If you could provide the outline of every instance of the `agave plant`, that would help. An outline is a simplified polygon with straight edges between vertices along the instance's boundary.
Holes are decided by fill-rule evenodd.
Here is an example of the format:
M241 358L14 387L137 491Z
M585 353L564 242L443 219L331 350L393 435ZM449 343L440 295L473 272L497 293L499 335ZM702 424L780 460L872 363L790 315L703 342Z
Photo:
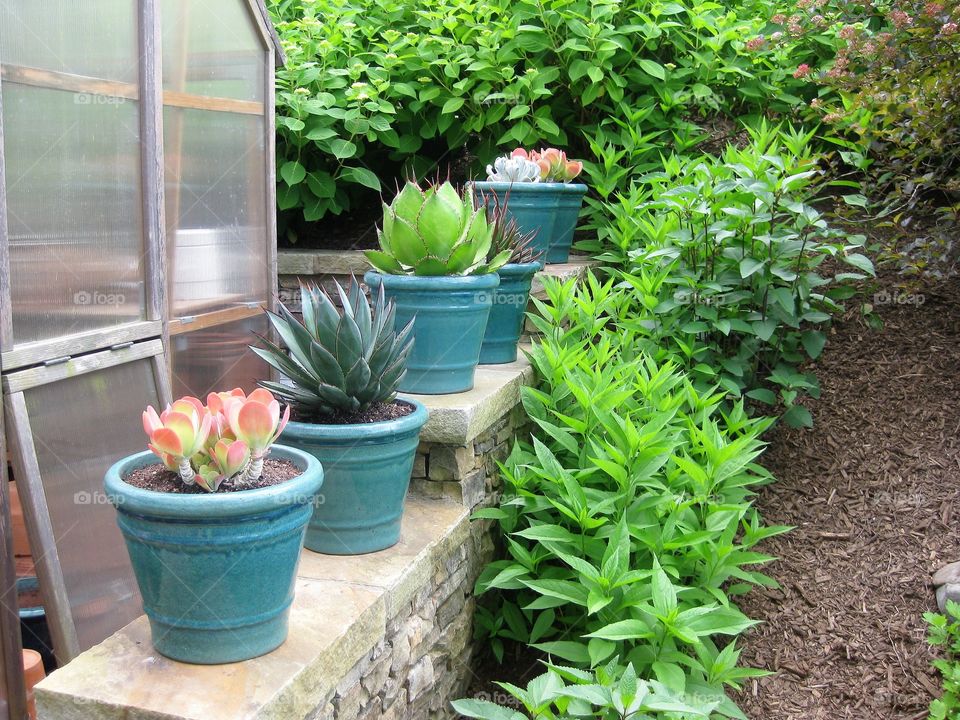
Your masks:
M159 413L150 405L142 414L143 426L149 440L148 447L160 458L168 469L177 473L185 484L195 484L208 492L216 492L225 480L257 480L261 476L264 459L288 421L289 407L281 417L279 404L269 391L260 388L248 396L238 388L228 393L210 393L206 406L197 398L186 395Z
M298 321L282 303L279 314L267 313L287 350L263 338L263 348L253 347L253 351L290 380L290 384L265 381L260 384L295 407L302 418L318 418L338 411L347 414L363 412L374 404L391 402L406 371L406 360L412 346L413 320L398 332L394 331L395 305L386 301L382 285L372 309L356 278L352 278L348 292L335 282L342 309L338 309L328 294L316 285L300 285L303 322Z
M539 261L542 255L542 251L532 246L532 242L537 234L538 230L525 233L520 232L515 218L507 211L510 193L508 191L502 201L496 193L484 194L481 199L487 208L488 214L488 221L493 227L493 234L490 255L494 256L504 252L510 252L508 263L523 264Z
M368 259L377 270L387 274L410 274L422 276L466 275L492 273L509 260L509 254L502 253L487 259L492 240L492 230L483 207L477 207L472 192L459 191L448 181L441 184L433 184L424 189L414 182L408 181L389 206L384 204L383 228L379 230L380 250L365 251Z
M496 158L492 166L487 164L487 180L493 182L528 182L532 183L539 182L541 178L540 167L536 162L522 156L511 155Z

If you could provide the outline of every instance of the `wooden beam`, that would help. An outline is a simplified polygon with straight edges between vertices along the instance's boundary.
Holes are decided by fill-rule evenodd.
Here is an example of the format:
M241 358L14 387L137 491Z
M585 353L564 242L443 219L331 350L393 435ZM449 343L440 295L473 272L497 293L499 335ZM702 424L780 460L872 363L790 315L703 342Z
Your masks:
M162 321L166 318L165 289L166 258L165 253L165 217L163 171L162 78L159 10L156 0L140 0L139 7L140 78L141 92L140 116L141 148L141 178L143 209L143 234L145 249L147 316L150 320Z
M163 344L158 338L149 341L120 346L115 349L92 353L52 364L47 364L29 368L7 374L2 377L3 391L8 394L21 393L25 390L80 375L163 353Z
M4 349L12 347L13 343L11 291L7 215L7 204L5 172L3 120L3 83L0 77L0 357ZM0 359L0 369L2 369L2 359Z
M0 718L4 717L3 708L6 704L6 717L15 720L26 717L25 692L21 651L22 643L20 628L10 508L10 502L4 433L3 398L0 394L0 682L4 687L0 689Z
M43 69L5 64L0 64L0 79L6 82L42 88L113 97L120 97L132 100L138 100L138 89L135 84L97 78Z
M6 351L0 354L0 363L5 373L16 369L38 364L57 358L76 355L110 347L157 337L161 336L162 328L161 320L146 320L133 323L26 344Z
M275 96L275 70L273 54L268 52L265 95L267 107L265 119L266 151L266 198L268 276L267 288L268 296L268 308L273 311L277 311L278 293L277 250L278 239L277 235L276 166Z
M0 66L0 79L6 82L83 94L139 100L139 88L134 84L42 69L4 64ZM174 91L163 91L163 104L176 107L242 114L263 115L265 111L265 103L219 97L198 95L193 93Z
M262 315L264 310L260 305L254 306L243 305L215 311L187 318L174 319L170 321L170 335L173 336L205 329Z
M46 617L58 663L64 665L79 654L80 646L64 581L56 542L47 505L25 400L23 392L15 392L7 396L6 411L14 472L19 496L23 505L25 520L46 610Z
M265 103L228 98L203 96L184 92L163 91L163 105L191 109L214 111L261 116L265 111Z

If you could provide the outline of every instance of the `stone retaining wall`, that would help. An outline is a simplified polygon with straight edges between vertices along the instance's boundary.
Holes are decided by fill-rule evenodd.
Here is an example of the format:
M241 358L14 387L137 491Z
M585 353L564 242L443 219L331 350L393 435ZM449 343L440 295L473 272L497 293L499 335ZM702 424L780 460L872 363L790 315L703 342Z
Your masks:
M150 645L148 624L142 617L53 674L36 688L41 720L371 720L446 720L455 717L449 702L466 694L473 654L474 583L483 567L494 557L491 522L469 520L471 508L494 501L499 487L497 466L528 422L519 404L520 387L533 379L529 365L522 361L512 365L480 368L474 391L454 396L419 397L432 410L417 457L400 544L383 552L354 557L331 557L304 551L299 568L288 641L276 651L243 663L211 667L184 665L158 656Z

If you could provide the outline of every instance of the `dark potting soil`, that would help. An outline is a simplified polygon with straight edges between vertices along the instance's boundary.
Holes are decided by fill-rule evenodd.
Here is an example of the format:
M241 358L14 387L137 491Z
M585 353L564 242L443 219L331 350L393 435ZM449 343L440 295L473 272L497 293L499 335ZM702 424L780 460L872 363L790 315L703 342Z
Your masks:
M123 480L134 487L165 493L182 494L210 494L196 485L187 485L179 478L178 474L169 470L161 462L136 469ZM262 475L258 480L250 482L238 482L224 481L218 490L217 494L236 492L263 488L281 484L300 475L301 471L290 461L271 458L267 458L264 463Z
M412 414L415 410L414 406L402 400L396 400L389 403L378 403L359 413L335 413L330 415L303 417L299 416L295 418L297 421L310 423L330 425L365 424L398 419Z

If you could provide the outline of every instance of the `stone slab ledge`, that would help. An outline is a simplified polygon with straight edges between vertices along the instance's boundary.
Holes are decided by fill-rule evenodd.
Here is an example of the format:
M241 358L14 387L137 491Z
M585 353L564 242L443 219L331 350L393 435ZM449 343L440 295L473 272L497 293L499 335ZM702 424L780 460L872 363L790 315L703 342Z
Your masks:
M420 401L428 408L430 416L421 433L421 443L439 443L456 446L465 446L507 414L520 403L520 387L533 383L534 369L523 355L524 346L520 347L519 360L510 364L478 366L475 375L474 388L468 392L448 395L405 395Z
M364 556L334 557L303 551L299 568L287 642L271 653L245 662L215 666L188 665L164 658L152 649L146 617L140 618L51 675L35 688L40 720L293 720L311 716L324 705L353 668L384 640L388 622L439 576L445 576L451 557L461 552L470 535L469 509L459 504L413 496L408 499L400 544L388 550Z

